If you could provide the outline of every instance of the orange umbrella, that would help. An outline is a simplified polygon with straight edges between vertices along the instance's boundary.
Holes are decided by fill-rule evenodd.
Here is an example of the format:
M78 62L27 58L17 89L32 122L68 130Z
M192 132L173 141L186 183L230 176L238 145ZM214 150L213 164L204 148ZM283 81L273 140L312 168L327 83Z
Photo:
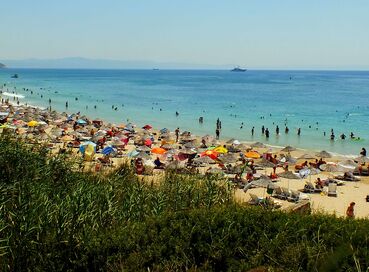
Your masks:
M207 156L214 160L217 159L217 158L219 154L217 151L211 150L207 150L202 153L201 154L202 158L203 156Z
M158 147L156 147L152 149L151 152L157 154L162 154L166 153L166 150L165 149Z
M254 151L250 151L246 153L245 152L245 156L248 158L259 159L261 156L258 152Z

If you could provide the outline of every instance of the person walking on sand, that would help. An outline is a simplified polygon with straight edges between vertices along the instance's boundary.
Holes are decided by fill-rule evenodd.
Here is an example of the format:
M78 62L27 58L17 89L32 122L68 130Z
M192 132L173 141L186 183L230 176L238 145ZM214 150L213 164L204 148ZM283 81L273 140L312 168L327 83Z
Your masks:
M176 131L175 129L176 142L178 142L180 130L179 131L179 127L177 127Z
M355 202L351 202L346 211L346 216L349 218L353 218L355 217L354 212L354 210Z
M218 128L216 128L216 138L218 141L220 134L220 129Z

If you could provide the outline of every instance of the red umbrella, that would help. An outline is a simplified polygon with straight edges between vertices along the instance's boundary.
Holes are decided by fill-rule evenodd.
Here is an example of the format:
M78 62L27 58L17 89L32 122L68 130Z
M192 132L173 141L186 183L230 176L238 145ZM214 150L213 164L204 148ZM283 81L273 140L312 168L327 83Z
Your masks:
M201 154L202 157L205 156L211 157L209 158L216 160L219 154L219 153L213 150L207 150L202 153Z
M151 146L152 144L151 138L150 140L149 138L145 140L144 143L146 146Z
M147 125L144 126L143 129L148 130L152 129L152 126L147 124Z

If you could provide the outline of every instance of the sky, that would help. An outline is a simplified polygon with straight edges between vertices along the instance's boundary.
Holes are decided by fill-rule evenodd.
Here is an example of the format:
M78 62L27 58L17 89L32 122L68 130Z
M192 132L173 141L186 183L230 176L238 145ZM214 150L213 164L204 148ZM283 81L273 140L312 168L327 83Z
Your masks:
M253 0L69 0L58 1L46 0L1 0L0 47L0 60L33 58L48 59L71 57L80 57L96 59L167 62L213 65L239 65L246 68L277 69L369 69L369 0L344 1L336 0Z

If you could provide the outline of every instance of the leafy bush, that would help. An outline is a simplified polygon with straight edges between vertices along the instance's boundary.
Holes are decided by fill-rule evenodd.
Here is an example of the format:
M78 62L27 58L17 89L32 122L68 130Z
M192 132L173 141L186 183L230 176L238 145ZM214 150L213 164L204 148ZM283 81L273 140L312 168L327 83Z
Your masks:
M95 271L99 270L124 271L171 271L175 270L218 271L242 271L261 266L272 271L365 271L369 265L368 236L369 222L365 220L347 220L325 215L301 215L267 211L259 208L243 206L235 203L232 197L232 189L226 181L216 177L169 173L156 185L137 177L129 164L123 164L118 169L107 174L83 173L75 170L75 161L65 156L50 156L42 146L29 146L8 138L1 138L0 146L0 271Z

